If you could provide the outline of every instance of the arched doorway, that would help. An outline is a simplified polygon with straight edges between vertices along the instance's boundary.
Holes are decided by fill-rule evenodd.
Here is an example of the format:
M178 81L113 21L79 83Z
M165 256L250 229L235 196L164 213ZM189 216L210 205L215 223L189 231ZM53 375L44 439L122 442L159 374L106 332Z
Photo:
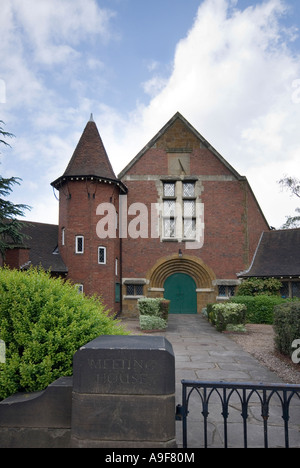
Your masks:
M197 314L197 301L196 284L192 277L186 274L182 273L175 273L167 278L164 284L164 297L170 300L170 313L175 314Z

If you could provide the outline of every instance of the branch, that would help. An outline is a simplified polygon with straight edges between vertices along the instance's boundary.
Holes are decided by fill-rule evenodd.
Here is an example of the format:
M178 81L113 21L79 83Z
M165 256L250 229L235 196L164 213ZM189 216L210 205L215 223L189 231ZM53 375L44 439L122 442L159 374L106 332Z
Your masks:
M295 195L300 198L300 181L299 179L287 176L280 180L279 181L278 183L284 188L291 191L293 195Z

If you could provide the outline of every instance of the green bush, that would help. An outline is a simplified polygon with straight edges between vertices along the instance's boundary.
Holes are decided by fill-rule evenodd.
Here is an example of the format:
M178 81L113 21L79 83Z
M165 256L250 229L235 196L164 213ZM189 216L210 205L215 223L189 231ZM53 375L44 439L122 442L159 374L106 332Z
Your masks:
M161 330L165 329L167 325L167 321L161 318L162 317L147 315L141 315L140 318L140 328L143 330L157 330L155 329Z
M22 391L29 392L42 390L59 377L72 375L73 354L83 345L100 335L121 335L128 334L111 318L98 297L89 298L78 293L71 283L52 278L42 270L31 269L27 272L21 272L14 270L0 269L0 338L6 343L6 362L0 365L0 398L5 398L14 393Z
M161 329L165 329L167 325L169 309L170 301L163 298L142 298L138 300L138 305L140 316L140 328L143 330ZM146 328L148 324L149 328Z
M293 351L292 345L293 341L300 338L300 302L292 302L278 305L274 308L274 320L275 342L276 348L283 354L287 355L291 355Z
M160 299L158 298L142 298L138 300L138 306L140 315L144 315L159 316L160 314Z
M245 304L247 308L246 319L246 323L265 324L273 324L274 316L274 307L279 304L284 303L286 300L278 296L257 295L259 296L235 296L230 299L230 303Z
M245 324L246 314L246 306L243 304L235 304L228 302L223 304L214 304L212 308L213 312L212 313L213 322L215 323L216 328L219 332L226 330L228 325L236 325Z
M282 284L278 279L272 278L268 278L264 279L255 277L253 278L249 278L243 281L241 285L238 288L237 295L242 296L255 296L263 294L264 295L274 295L278 294Z

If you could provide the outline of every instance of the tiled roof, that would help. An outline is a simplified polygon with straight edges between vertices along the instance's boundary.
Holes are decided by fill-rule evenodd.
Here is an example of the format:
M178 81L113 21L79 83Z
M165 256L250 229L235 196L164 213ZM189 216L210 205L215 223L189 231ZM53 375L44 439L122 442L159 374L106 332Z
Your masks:
M242 272L237 275L240 277L300 277L300 229L291 229L287 230L275 230L263 233L252 263L249 270Z
M25 268L31 265L34 266L41 266L46 270L50 270L54 273L67 273L67 268L62 260L57 248L58 242L58 226L56 225L47 224L32 222L23 222L25 226L22 231L22 233L29 237L24 239L24 247L29 248L29 256L30 264L24 266Z
M95 122L92 117L87 124L70 161L63 175L53 182L51 185L58 189L64 181L69 180L84 178L101 179L111 181L117 184L125 192L127 191L126 187L117 179L112 167Z

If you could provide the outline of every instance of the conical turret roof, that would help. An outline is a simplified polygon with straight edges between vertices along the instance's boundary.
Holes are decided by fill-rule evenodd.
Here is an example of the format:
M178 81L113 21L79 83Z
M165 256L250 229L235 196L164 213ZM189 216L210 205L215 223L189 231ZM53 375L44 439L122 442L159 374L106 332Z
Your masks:
M82 178L86 178L105 179L116 182L119 182L115 174L107 154L97 127L91 114L91 117L86 126L79 141L71 159L63 175L51 184L53 187L58 188L66 180Z
M111 165L97 127L91 115L91 118L87 124L65 172L63 176L91 176L91 175L113 179L116 179L116 176Z

